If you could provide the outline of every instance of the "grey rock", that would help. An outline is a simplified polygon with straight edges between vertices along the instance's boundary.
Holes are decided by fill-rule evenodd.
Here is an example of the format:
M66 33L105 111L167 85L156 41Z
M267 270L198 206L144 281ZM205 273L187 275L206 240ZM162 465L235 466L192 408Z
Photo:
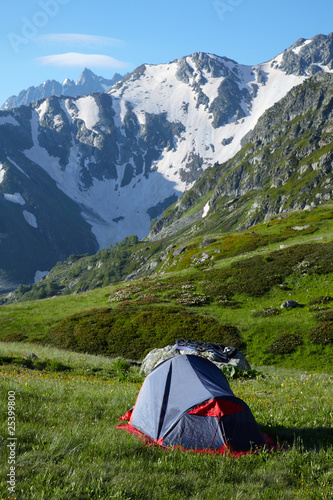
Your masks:
M149 352L143 361L141 366L140 373L142 375L148 375L154 368L165 360L177 355L179 355L179 351L175 349L171 346L167 346L161 349L160 348L156 348Z
M26 359L30 359L34 360L39 359L38 356L33 353L33 352L28 351L24 353L24 358Z
M279 307L284 308L294 308L301 307L301 305L296 301L291 300L287 300Z
M204 247L209 245L217 241L216 239L212 238L205 238L198 246L198 248Z
M175 250L174 249L173 256L174 257L176 257L183 253L187 248L187 247L183 245L181 246Z
M2 109L8 109L16 107L20 105L26 105L35 102L40 99L55 95L78 96L87 95L94 92L104 92L111 87L117 82L123 78L120 74L116 73L112 79L106 79L100 76L95 75L92 71L86 68L81 74L77 81L66 79L62 84L54 80L48 80L36 87L33 86L21 91L18 95L14 95L8 98L1 108Z
M222 139L224 140L222 140L222 145L225 146L229 145L233 140L234 138L234 136L231 137Z
M297 226L291 227L292 230L299 231L304 230L310 227L310 226L308 223L307 225L301 226Z
M208 351L207 352L189 351L188 350L184 351L175 349L170 345L163 348L156 348L149 352L142 362L140 373L142 375L148 375L154 368L167 359L175 356L184 354L201 356L207 358L220 368L228 366L233 366L243 370L249 370L251 367L244 354L240 351L226 363L222 363L217 359L221 359L213 353Z

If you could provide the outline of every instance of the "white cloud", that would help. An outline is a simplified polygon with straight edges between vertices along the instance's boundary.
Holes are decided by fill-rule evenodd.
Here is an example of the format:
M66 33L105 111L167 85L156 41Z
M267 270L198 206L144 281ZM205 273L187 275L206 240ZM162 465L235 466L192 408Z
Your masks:
M82 34L70 33L64 33L62 34L51 34L41 35L35 38L37 41L57 43L69 43L82 45L97 46L121 46L125 43L121 40L104 36L98 36Z
M68 53L40 57L36 59L39 64L44 65L59 66L64 67L68 67L111 68L125 68L129 66L128 63L123 62L116 59L110 56L103 55L97 54L87 54L72 52Z

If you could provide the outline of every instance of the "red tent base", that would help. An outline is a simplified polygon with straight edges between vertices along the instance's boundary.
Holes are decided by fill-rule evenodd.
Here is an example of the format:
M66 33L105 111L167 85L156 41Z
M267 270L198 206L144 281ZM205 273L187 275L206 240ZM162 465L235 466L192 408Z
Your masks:
M180 446L167 447L162 444L163 438L160 440L154 440L133 426L133 425L129 424L119 425L115 427L118 429L123 430L138 437L147 446L156 446L166 451L173 449L178 449L182 451L203 454L208 454L230 456L235 458L252 454L257 454L264 449L267 449L271 452L281 449L266 433L262 433L265 442L263 446L254 450L246 451L241 451L233 449L231 446L226 444L222 447L218 449L186 449ZM128 418L129 412L118 420L128 420Z

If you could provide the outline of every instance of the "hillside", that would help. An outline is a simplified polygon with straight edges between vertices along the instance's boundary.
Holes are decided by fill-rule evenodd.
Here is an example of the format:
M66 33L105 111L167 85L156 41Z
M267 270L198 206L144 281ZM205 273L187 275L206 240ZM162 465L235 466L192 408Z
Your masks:
M224 164L227 176L221 178L222 185L227 184L228 190L214 193L222 203L230 202L238 216L218 227L223 231L233 228L236 222L247 224L257 220L257 212L274 213L294 205L281 196L255 211L256 203L262 203L249 193L249 202L243 196L240 206L234 205L235 197L248 192L247 171L251 175L253 164L245 168L243 178L232 159L236 153L244 155L255 147L252 142L240 153L242 145L264 112L280 101L291 89L316 75L331 74L333 37L331 33L327 36L319 35L310 40L301 39L270 61L252 66L243 65L226 57L198 52L165 64L155 65L142 65L105 93L97 93L81 97L52 96L28 105L0 112L0 173L1 233L0 273L8 282L30 284L72 254L94 253L135 233L141 239L146 237L152 224L161 217L164 211L199 181L204 173L214 175L214 165L230 160L231 164ZM254 190L268 189L266 176L256 174L252 182ZM278 187L284 180L273 165L266 165L268 179L272 174ZM261 173L262 157L255 158L254 149L251 156ZM240 215L251 209L254 214L251 221ZM155 233L164 221L164 216L155 227ZM323 90L327 82L324 77L321 83ZM182 198L181 206L190 198ZM191 213L191 221L199 214ZM205 191L208 201L212 197ZM238 181L242 188L237 191Z
M105 286L103 280L113 265L105 259L93 262L91 257L65 263L54 269L51 274L28 291L21 289L11 295L0 309L1 339L48 343L84 352L101 353L141 359L148 349L172 343L179 337L213 338L220 343L234 344L246 354L250 363L257 366L264 364L330 371L333 360L333 328L331 303L333 299L333 230L333 208L331 204L308 211L295 212L286 217L280 216L242 232L193 238L184 245L178 244L165 249L163 260L150 276ZM119 269L128 270L134 257L149 261L149 248L132 240L130 246L131 254ZM95 278L90 283L96 289L82 292L82 285L85 281L83 269L87 270L92 265ZM287 300L298 301L299 307L282 309L281 305ZM30 302L26 300L47 295L51 298Z
M128 237L111 248L102 250L92 257L81 258L73 256L52 270L47 280L34 286L33 297L40 298L58 293L69 293L91 289L128 278L139 277L166 270L167 257L175 251L173 245L179 245L179 252L184 245L193 246L194 239L220 235L220 242L225 239L224 233L250 228L260 222L269 221L276 215L287 214L293 211L309 210L329 201L332 195L331 181L333 137L332 121L333 117L333 74L318 74L292 90L260 118L257 125L247 136L243 148L230 160L207 171L188 192L183 195L175 204L168 208L152 228L148 237L141 241L135 236ZM27 291L30 287L21 287L20 292ZM261 240L256 245L263 245Z
M84 352L141 359L148 349L172 343L179 337L195 337L233 345L244 351L251 363L257 365L267 364L327 371L332 366L333 316L330 304L333 299L332 279L333 268L332 203L333 75L318 71L290 91L263 114L242 139L242 147L232 158L205 171L190 189L171 205L151 227L149 235L143 239L134 234L92 255L95 242L83 218L79 242L88 246L84 254L72 252L68 258L58 263L45 278L32 285L21 284L18 289L3 297L0 312L0 339L40 342ZM176 122L165 121L163 131L152 118L152 128L137 143L149 153L150 135L158 129L155 138L162 148ZM145 67L127 77L114 88L119 98L132 89L135 81L145 79L152 68ZM100 95L88 97L101 104L100 115L111 128L115 126L111 96ZM87 111L75 105L69 108L80 138L86 133L81 119ZM60 212L54 217L69 217L78 224L76 204L65 197L62 202L64 214ZM207 63L214 79L218 60L200 56L193 57L201 71L207 71ZM26 197L18 190L14 196L7 193L3 197L18 209L24 208ZM54 145L64 157L63 181L68 191L75 187L65 166L66 155L62 144ZM178 78L186 79L188 60L177 60ZM124 120L129 134L136 122L132 108L127 107L128 119ZM38 112L46 124L49 116L45 102L35 104ZM86 177L78 195L82 201L89 183L96 186L92 177ZM290 72L285 63L291 55L288 50L280 60L278 71ZM301 55L304 45L311 56L312 42L299 41L296 52ZM23 174L33 181L36 169L32 162ZM29 123L32 113L20 108L20 119ZM25 217L31 227L36 222L31 211L25 210ZM59 187L46 176L46 192ZM122 147L132 149L127 136L122 136ZM6 189L11 178L6 170L2 184ZM28 144L30 138L21 131L22 144ZM287 301L296 302L296 307L280 307ZM295 74L302 76L301 68L292 67ZM233 63L219 59L224 68ZM61 122L62 134L66 132L65 122ZM95 174L103 176L95 163ZM58 199L65 195L59 188ZM62 108L56 99L53 104ZM32 150L37 154L35 142ZM71 224L66 227L71 234Z
M302 210L314 207L331 199L332 195L331 177L333 156L333 76L329 74L318 74L292 90L261 117L256 126L243 140L243 148L236 156L224 164L216 166L204 175L200 179L191 190L184 194L178 202L167 210L151 230L148 240L153 241L177 232L181 223L183 229L196 223L196 232L201 235L208 231L248 228L260 221L267 220L274 215L294 210Z

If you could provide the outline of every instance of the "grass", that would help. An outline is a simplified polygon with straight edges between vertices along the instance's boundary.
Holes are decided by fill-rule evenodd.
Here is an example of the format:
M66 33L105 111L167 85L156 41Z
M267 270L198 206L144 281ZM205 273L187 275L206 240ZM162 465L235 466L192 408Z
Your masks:
M233 391L249 405L262 429L283 445L283 449L275 453L262 453L237 459L223 457L185 453L175 450L166 453L158 448L147 448L135 437L117 430L118 418L134 404L142 379L130 380L135 371L122 381L112 370L114 360L32 345L26 345L41 359L52 359L72 368L68 372L49 372L15 367L10 364L0 365L2 418L1 425L1 463L6 464L0 474L1 498L32 500L97 499L214 499L227 498L231 500L308 499L330 498L332 494L333 474L331 466L333 458L333 434L332 429L333 385L332 376L266 367L259 368L267 375L259 379L230 381ZM7 405L8 391L14 391L16 400L16 495L9 495L5 482L8 471L7 426ZM0 343L0 357L24 356L21 343ZM104 371L104 377L98 377L96 369Z
M72 314L103 305L107 305L111 290L115 287L110 286L102 289L97 289L92 293L83 293L74 295L53 297L37 301L31 301L23 303L16 303L7 305L0 310L0 327L1 337L3 338L7 335L24 335L37 340L42 338L48 331L51 326L57 321Z
M256 365L265 364L323 371L329 370L333 363L332 336L332 315L320 320L318 312L333 309L329 303L313 308L312 301L322 296L333 295L332 237L333 222L331 205L308 212L297 213L256 226L253 230L225 236L209 235L210 242L199 248L200 239L196 238L187 243L185 250L175 257L171 248L156 275L70 295L61 295L38 301L8 303L0 306L0 340L14 341L45 342L76 350L77 341L70 345L56 341L55 335L67 322L73 334L79 313L81 320L76 332L80 345L79 351L141 359L148 349L172 343L178 338L184 337L202 340L202 331L193 327L195 322L209 322L212 317L220 326L231 325L238 330L237 338L250 363ZM95 319L103 309L110 308L109 320L102 323L104 337L108 337L107 344L113 346L115 351L95 343L101 329ZM296 300L303 307L284 311L280 307L285 300ZM205 251L210 258L195 266L190 259L202 256ZM280 314L273 316L260 315L260 311L270 308L276 309ZM278 348L287 337L292 341L287 349L285 342L279 354ZM172 318L169 313L176 306L179 313ZM221 337L218 341L225 343L230 341ZM94 350L89 346L94 337ZM292 227L301 227L306 229L296 230Z

